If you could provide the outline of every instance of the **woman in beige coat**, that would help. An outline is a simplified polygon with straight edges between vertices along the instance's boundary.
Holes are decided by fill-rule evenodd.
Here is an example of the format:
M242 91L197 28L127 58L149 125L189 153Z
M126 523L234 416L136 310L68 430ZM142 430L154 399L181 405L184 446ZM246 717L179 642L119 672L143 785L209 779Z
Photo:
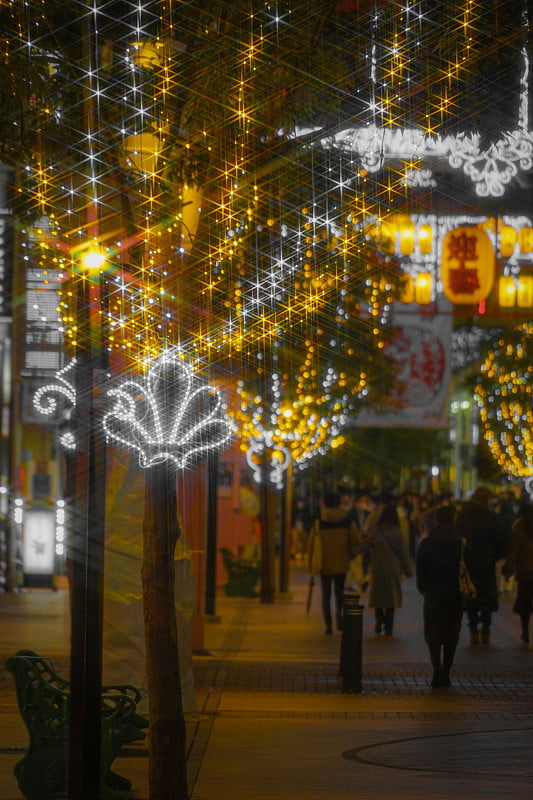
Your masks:
M365 541L365 546L370 548L370 562L371 582L369 596L369 606L375 610L375 634L393 635L395 609L402 606L402 594L401 583L404 577L408 577L413 573L406 542L401 530L399 517L394 502L387 502L380 507L368 526L369 537Z

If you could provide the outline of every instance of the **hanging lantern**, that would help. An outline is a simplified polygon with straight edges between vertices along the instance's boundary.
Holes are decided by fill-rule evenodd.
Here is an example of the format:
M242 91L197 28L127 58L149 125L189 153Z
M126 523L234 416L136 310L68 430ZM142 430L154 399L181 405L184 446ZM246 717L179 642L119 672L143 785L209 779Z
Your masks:
M529 274L519 274L517 284L517 305L522 308L530 308L533 304L533 276Z
M418 230L418 243L420 254L424 255L428 255L432 252L433 236L432 225L421 225Z
M502 225L499 229L499 249L502 257L507 258L513 255L517 237L516 231L512 226L506 225Z
M496 217L490 216L487 220L478 224L478 227L488 232L495 234L497 230L498 226L498 220Z
M415 226L409 215L397 215L396 219L399 231L399 245L401 253L406 256L413 253L415 244Z
M413 275L406 273L400 278L398 300L406 305L415 302L415 283Z
M432 294L432 277L430 272L419 272L416 278L415 289L415 299L418 304L423 305L431 304Z
M491 290L494 281L495 259L492 243L487 233L483 230L475 226L464 225L448 232L444 238L442 247L441 276L444 294L454 304L476 304L487 297Z
M533 251L533 227L522 227L518 233L518 241L521 254L527 254Z
M395 245L396 231L394 225L387 221L381 221L379 240L381 249L385 252L393 253Z
M516 296L516 286L514 276L503 276L499 278L498 293L499 306L506 308L515 306Z
M128 136L124 138L123 143L126 156L124 165L144 175L152 175L157 172L159 157L162 147L160 139L154 134L150 132L143 132L138 134Z
M133 45L133 61L137 66L147 70L155 71L161 66L163 54L163 41L148 40L143 42L135 42Z
M202 187L194 183L189 184L184 184L181 189L181 197L182 203L180 219L181 246L188 253L191 249L195 240L200 218L203 195L203 191Z

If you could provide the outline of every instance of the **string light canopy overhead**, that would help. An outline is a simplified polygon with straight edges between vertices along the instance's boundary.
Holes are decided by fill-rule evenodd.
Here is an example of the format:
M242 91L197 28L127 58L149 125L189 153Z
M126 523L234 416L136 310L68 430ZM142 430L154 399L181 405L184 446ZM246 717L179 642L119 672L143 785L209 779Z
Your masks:
M319 351L316 398L329 371L345 375L349 403L367 402L358 389L361 373L369 386L386 375L381 354L388 337L391 307L401 275L402 254L386 252L363 229L370 218L380 225L421 196L429 204L440 190L417 148L402 151L388 161L389 137L412 129L428 147L439 138L450 143L488 119L483 106L470 101L478 89L499 92L513 64L519 63L517 92L519 115L512 117L525 137L516 177L527 168L526 74L527 58L521 24L524 2L497 3L491 11L473 2L305 2L298 0L259 3L202 1L174 4L152 0L68 0L59 6L38 0L29 4L15 0L2 5L3 78L10 99L2 125L2 157L19 168L19 215L25 222L24 259L37 265L46 283L52 271L63 279L58 313L67 351L75 350L78 339L76 299L79 282L91 284L86 294L105 349L128 370L141 370L167 347L179 345L193 362L241 380L250 397L263 396L266 375L283 374L283 400L304 407L308 393L298 382L299 367L306 362L309 340ZM105 259L105 271L86 273L81 256L92 247ZM366 131L345 147L346 131ZM502 115L488 129L494 144L496 130ZM18 123L21 106L25 114L24 135ZM487 40L495 54L487 68Z
M316 180L309 163L300 169L301 198L283 197L277 164L273 181L257 182L255 173L263 150L264 120L260 129L251 110L263 100L252 80L257 69L268 70L286 15L296 10L308 31L313 20L294 4L281 4L287 13L277 13L268 5L247 17L240 8L234 16L235 34L225 69L227 85L211 84L210 93L232 98L230 104L196 119L199 87L187 96L190 75L184 76L186 41L182 43L175 19L189 25L183 36L217 52L227 44L217 21L224 4L186 4L175 17L163 2L74 3L67 21L41 2L28 6L13 1L5 9L11 58L20 66L26 61L42 83L33 97L33 114L41 133L23 170L19 193L34 220L26 245L46 273L51 269L61 271L66 288L61 297L60 318L67 343L76 344L77 336L71 300L73 283L80 279L78 267L97 251L106 262L105 288L107 300L101 312L106 345L131 357L153 355L160 340L186 339L199 356L235 353L258 339L284 315L292 322L305 318L325 293L315 289L318 282L330 287L327 299L339 290L323 279L342 233L342 203L323 207L330 185ZM205 230L196 238L201 202L206 203ZM216 13L207 29L201 11L211 5ZM191 288L190 292L177 291L180 276ZM299 273L308 286L308 298L303 297ZM305 214L299 212L304 200L313 200ZM197 122L197 134L182 126ZM46 93L45 72L51 82Z

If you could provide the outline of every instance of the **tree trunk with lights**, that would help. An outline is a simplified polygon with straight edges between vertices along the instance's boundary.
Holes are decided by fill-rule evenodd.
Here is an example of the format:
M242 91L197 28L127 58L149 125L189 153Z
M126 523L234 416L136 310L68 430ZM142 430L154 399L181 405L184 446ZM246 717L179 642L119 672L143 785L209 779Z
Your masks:
M174 588L174 549L180 534L177 512L175 472L166 463L147 470L143 530L144 543L142 573L149 717L149 782L150 800L189 800L186 769L186 733L181 690Z

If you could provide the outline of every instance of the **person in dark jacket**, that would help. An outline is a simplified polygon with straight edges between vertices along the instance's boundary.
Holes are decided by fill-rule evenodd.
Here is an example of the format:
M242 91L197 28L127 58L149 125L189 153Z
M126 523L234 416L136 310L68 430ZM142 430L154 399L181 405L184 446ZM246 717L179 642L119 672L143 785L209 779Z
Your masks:
M464 607L464 602L459 590L459 565L461 554L461 540L453 524L454 512L450 506L443 506L435 511L435 524L426 538L421 541L417 552L416 565L416 574L417 588L424 597L423 610L424 637L428 645L433 671L431 686L435 688L451 686L450 672L459 638ZM469 560L465 551L465 560L469 566Z
M493 613L499 609L496 570L496 562L505 555L501 531L496 514L488 507L492 494L486 487L478 487L470 500L466 502L457 517L457 527L460 534L469 543L472 554L471 577L476 588L476 598L466 600L465 608L470 630L471 644L476 645L482 643L487 645L490 641L490 629Z
M340 495L336 493L327 493L324 497L320 512L320 517L314 524L319 533L321 558L320 574L322 597L322 611L326 628L326 634L332 634L331 592L333 584L335 596L335 602L337 629L340 630L342 625L342 607L345 582L352 554L360 540L361 536L353 520L353 514L341 505ZM313 548L313 537L310 537L310 548ZM310 563L312 559L313 553L309 551Z
M530 617L533 612L533 503L525 503L520 510L518 518L513 526L510 538L506 561L502 569L504 577L516 576L517 584L517 594L512 610L519 615L521 623L521 640L528 645L530 640L529 633L529 627Z

